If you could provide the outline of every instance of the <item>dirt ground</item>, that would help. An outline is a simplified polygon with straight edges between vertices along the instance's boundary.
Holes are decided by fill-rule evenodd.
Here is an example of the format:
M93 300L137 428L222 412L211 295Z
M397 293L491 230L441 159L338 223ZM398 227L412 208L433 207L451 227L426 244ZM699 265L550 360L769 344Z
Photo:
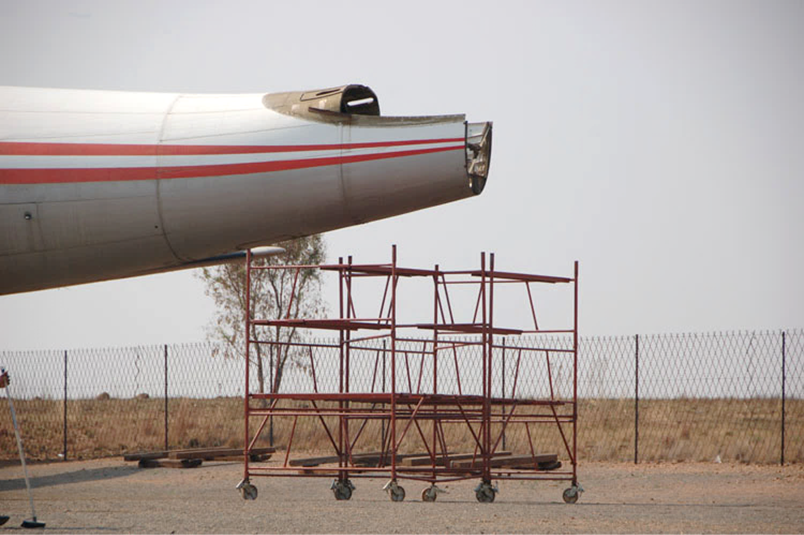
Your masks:
M494 504L479 504L474 497L474 482L449 483L436 503L424 503L419 497L425 483L405 481L407 500L394 504L381 489L384 479L356 479L356 490L351 501L335 501L326 478L257 478L258 500L245 502L234 488L241 477L241 464L207 462L197 469L141 469L117 459L45 464L30 466L38 519L47 523L46 531L77 533L465 533L662 533L667 532L738 533L804 533L804 465L781 467L714 464L681 464L641 465L594 463L582 465L578 475L585 492L576 505L564 504L560 496L567 483L541 482L502 482ZM19 524L31 515L20 466L0 467L0 513L13 517L0 532L23 531Z

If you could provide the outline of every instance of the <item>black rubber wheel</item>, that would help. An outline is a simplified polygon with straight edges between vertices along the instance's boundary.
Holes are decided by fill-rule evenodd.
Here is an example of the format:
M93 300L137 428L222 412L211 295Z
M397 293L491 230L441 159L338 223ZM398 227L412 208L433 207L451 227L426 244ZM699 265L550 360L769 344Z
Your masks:
M392 501L396 502L400 502L404 501L405 497L405 491L403 487L397 485L390 489L390 497Z
M437 498L437 492L435 487L428 487L423 490L421 494L422 501L427 502L435 502Z
M570 504L575 504L578 500L580 492L574 487L566 489L563 493L563 499L565 503Z
M333 490L336 500L342 501L349 500L352 496L352 489L350 485L344 484L338 484Z
M240 488L243 499L248 500L256 500L258 496L258 492L257 488L253 485L246 483Z
M491 503L495 501L496 494L490 486L484 486L484 487L476 491L476 498L478 502L483 503Z

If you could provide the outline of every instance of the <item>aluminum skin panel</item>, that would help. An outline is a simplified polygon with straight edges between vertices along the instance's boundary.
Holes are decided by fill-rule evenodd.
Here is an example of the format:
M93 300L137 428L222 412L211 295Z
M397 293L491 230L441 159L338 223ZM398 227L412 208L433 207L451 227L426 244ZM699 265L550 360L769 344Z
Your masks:
M0 294L5 294L170 270L245 248L375 220L471 196L466 173L465 126L462 116L399 119L342 115L335 121L287 115L265 107L263 95L177 95L0 87Z

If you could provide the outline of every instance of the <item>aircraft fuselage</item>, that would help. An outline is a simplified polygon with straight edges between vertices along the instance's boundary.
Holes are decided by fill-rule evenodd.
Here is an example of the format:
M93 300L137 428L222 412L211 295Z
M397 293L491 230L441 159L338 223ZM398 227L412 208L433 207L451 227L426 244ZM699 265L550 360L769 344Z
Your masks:
M243 249L384 218L472 196L482 191L489 170L491 123L467 124L463 115L413 118L381 117L375 94L361 85L320 91L266 95L185 95L0 87L0 295L190 267L214 257Z

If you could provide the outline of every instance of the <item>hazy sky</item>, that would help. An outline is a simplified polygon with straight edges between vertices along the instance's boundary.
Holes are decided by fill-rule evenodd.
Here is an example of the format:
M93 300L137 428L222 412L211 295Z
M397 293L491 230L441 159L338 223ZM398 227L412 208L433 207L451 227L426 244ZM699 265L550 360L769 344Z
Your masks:
M350 253L362 262L387 261L391 242L398 244L403 265L475 268L480 250L495 251L499 268L569 276L575 258L581 262L581 334L624 334L735 329L778 329L804 326L804 60L804 2L728 1L652 2L369 2L37 1L0 1L0 85L192 93L288 91L363 82L377 92L384 115L466 114L470 121L494 120L494 145L488 189L478 198L328 234L330 260ZM0 349L68 348L202 341L214 308L190 271L0 297Z

